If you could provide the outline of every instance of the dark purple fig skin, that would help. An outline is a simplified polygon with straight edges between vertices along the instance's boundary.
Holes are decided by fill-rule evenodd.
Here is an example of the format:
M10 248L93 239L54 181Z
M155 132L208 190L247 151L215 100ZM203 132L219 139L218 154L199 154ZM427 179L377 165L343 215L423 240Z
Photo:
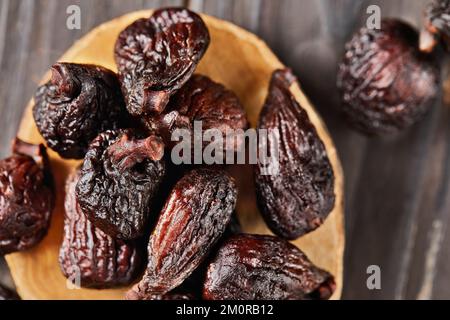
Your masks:
M171 146L175 145L177 142L171 139L173 132L177 129L185 129L191 131L191 137L194 137L194 121L202 121L202 131L210 129L216 129L222 132L223 139L226 139L227 130L245 130L249 126L244 109L236 95L222 85L213 81L206 76L196 74L191 77L187 83L171 97L170 101L165 110L161 115L146 118L146 126L151 132L155 132L164 138L166 145ZM224 155L228 148L236 152L243 142L238 140L231 146L226 145L222 152ZM204 141L204 147L210 143L209 141Z
M164 8L155 11L151 17L139 19L127 27L120 33L115 45L115 59L119 72L122 85L122 89L129 112L133 115L138 116L148 114L158 114L162 112L169 101L170 96L184 84L191 76L195 70L198 63L206 51L210 41L209 32L201 17L186 8Z
M237 193L234 181L222 171L207 169L195 169L186 174L175 186L167 201L149 241L148 249L149 259L146 272L142 280L127 293L127 299L133 300L142 299L154 295L163 295L180 285L200 265L223 234L231 218L236 203Z
M258 129L274 130L279 133L279 138L275 135L268 135L267 150L274 150L278 144L278 159L271 154L270 161L275 163L263 164L260 160L254 167L255 184L258 206L269 228L276 234L287 239L295 239L318 228L323 222L334 207L335 198L334 189L334 174L323 143L317 133L306 112L298 103L290 92L289 87L295 80L294 74L287 70L278 70L273 73L269 88L269 92L259 118ZM268 165L279 168L278 172L263 174Z
M111 237L126 240L136 239L144 235L156 214L154 204L157 200L158 192L165 175L165 163L162 157L163 144L156 136L145 137L130 129L125 130L106 131L93 140L82 164L80 178L76 188L77 199L82 210L93 224Z
M277 237L264 235L239 234L229 238L219 250L213 261L209 264L203 291L203 298L207 300L292 300L329 299L335 290L335 284L333 276L327 272L313 265L302 251L287 241Z
M38 88L35 97L35 104L33 108L33 115L38 129L48 146L64 158L82 159L87 151L90 142L100 133L109 129L116 129L125 127L131 123L131 118L128 114L120 90L120 84L115 73L101 66L70 63L58 63L52 66L52 77L50 81Z
M384 19L381 24L381 29L373 29L361 28L346 45L344 58L339 67L337 84L342 98L342 112L349 122L357 129L370 135L379 135L395 133L405 129L420 120L432 106L437 94L440 76L433 56L422 53L419 49L419 36L417 31L409 25L399 20L391 19Z
M79 176L79 171L77 170L67 178L66 187L64 231L64 236L59 255L59 264L64 275L73 281L79 280L79 286L84 287L101 289L129 285L143 270L145 253L143 244L136 241L125 241L112 238L97 228L86 218L78 204L75 191Z
M44 238L48 230L55 201L53 180L45 147L41 145L32 145L16 139L13 145L13 155L0 161L0 255L26 250L35 246Z

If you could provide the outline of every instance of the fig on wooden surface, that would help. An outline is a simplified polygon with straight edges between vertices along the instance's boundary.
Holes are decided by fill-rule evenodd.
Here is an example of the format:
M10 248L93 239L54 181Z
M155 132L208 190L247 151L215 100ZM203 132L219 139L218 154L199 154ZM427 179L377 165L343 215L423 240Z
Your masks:
M248 123L245 112L237 96L231 91L227 89L222 85L213 81L206 76L196 74L191 77L191 79L172 96L165 110L162 114L151 117L147 117L144 121L146 126L151 132L155 132L164 138L166 145L173 146L177 144L177 141L172 141L172 135L176 129L184 129L189 131L192 139L192 145L191 149L193 154L194 148L194 122L201 123L201 127L202 133L212 129L218 130L222 137L224 146L222 151L224 157L228 149L235 151L239 150L243 141L237 136L232 138L237 139L229 145L226 142L227 135L238 130L244 130L248 128ZM203 149L211 142L206 140L203 143Z
M84 287L101 289L128 285L143 271L145 251L143 244L138 241L126 241L112 238L97 228L86 218L78 204L75 191L79 176L79 170L75 170L68 178L66 182L65 214L64 223L64 235L59 254L59 263L63 274L75 284Z
M433 56L422 53L419 49L419 36L417 31L407 23L394 19L383 19L380 29L361 28L346 45L344 58L339 67L337 84L342 98L342 110L344 115L353 126L359 130L368 134L375 135L394 133L403 130L420 120L431 107L437 95L440 75Z
M127 299L143 299L155 295L163 295L180 285L200 264L206 257L225 231L230 220L236 203L237 193L234 181L223 171L208 169L194 169L188 173L176 184L163 209L155 228L150 237L148 248L149 260L143 279L127 293Z
M270 154L266 161L259 160L254 167L255 184L258 206L269 228L276 234L287 239L295 239L319 227L334 207L335 198L334 189L334 174L325 147L314 126L310 121L307 113L299 104L291 93L289 87L295 81L295 77L290 70L277 70L273 73L269 88L269 92L259 117L258 130L272 130L273 134L268 134L266 144L259 140L259 149L264 148L275 154ZM274 171L267 171L267 168L279 168Z
M131 123L131 118L128 114L120 90L120 84L115 73L101 66L70 63L58 63L52 66L52 76L50 81L38 88L35 97L35 104L33 108L33 116L37 127L49 147L58 153L64 158L82 159L87 151L90 142L100 133L109 129L116 129L125 127Z
M164 146L160 138L155 136L146 137L131 129L108 131L101 134L91 143L81 168L80 178L76 188L77 200L82 210L93 224L111 237L126 240L135 239L144 235L152 216L156 214L154 205L157 200L159 189L165 175L165 163L163 157Z
M115 60L118 67L123 92L129 112L135 116L161 113L169 101L170 96L184 84L190 78L208 47L210 40L208 29L199 15L185 8L164 8L155 11L150 18L141 18L125 28L119 35L115 45Z
M313 265L302 251L287 241L277 237L265 235L240 234L231 237L224 243L213 260L208 267L203 293L203 298L207 300L303 300L318 299L322 300L329 299L335 290L335 284L333 276L327 272Z
M13 155L0 161L0 254L2 255L18 251L23 251L33 247L39 243L47 233L50 223L55 200L53 180L46 151L44 145L33 145L16 138L13 144Z

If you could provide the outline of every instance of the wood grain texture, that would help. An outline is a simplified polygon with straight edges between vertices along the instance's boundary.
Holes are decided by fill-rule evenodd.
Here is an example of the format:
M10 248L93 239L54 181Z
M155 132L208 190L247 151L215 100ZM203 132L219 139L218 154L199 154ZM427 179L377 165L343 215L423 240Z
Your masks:
M397 137L369 139L349 129L338 114L339 101L335 87L336 68L346 41L355 28L363 24L367 16L366 7L373 3L380 6L383 17L397 16L419 26L424 0L201 0L182 1L199 11L229 20L254 32L265 40L283 62L293 68L301 80L303 89L324 118L334 140L343 164L346 181L346 252L344 298L398 299L405 298L450 298L450 289L447 284L450 280L450 235L447 225L450 221L450 105L443 105L439 100L431 113L420 123ZM3 76L0 80L0 126L3 130L0 140L0 156L8 155L9 141L14 136L22 112L38 81L51 63L56 59L78 38L96 24L128 11L159 5L163 1L53 0L46 1L0 0L0 63ZM82 10L82 31L70 31L65 28L65 8L72 3L80 3ZM366 267L372 264L380 265L382 272L382 290L368 290L366 286ZM0 273L0 277L6 280L5 273Z

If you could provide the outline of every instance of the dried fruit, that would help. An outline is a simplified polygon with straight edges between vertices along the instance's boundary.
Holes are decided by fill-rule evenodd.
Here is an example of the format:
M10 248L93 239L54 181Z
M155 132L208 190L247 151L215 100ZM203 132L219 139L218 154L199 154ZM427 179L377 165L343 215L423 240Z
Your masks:
M112 237L126 240L135 239L143 235L153 211L153 203L157 194L165 173L165 165L162 159L163 153L163 145L160 138L153 136L145 138L133 130L117 130L115 131L106 131L93 140L83 162L79 181L76 190L78 202L82 210L93 224Z
M39 243L44 237L48 230L54 205L53 183L45 147L41 145L32 145L16 139L13 144L13 155L0 161L0 255L28 249Z
M420 46L423 51L428 52L432 51L435 46L437 42L441 40L446 46L450 52L450 0L432 0L427 6L425 12L425 24L424 28L421 33Z
M81 159L86 153L89 143L100 133L108 129L115 129L127 126L130 121L120 90L120 84L115 74L111 71L100 66L69 63L58 63L52 66L52 76L50 81L38 88L35 97L35 104L33 108L33 115L39 131L46 141L48 146L65 158Z
M352 39L346 46L346 51L343 62L340 64L337 83L342 95L342 112L357 129L370 134L380 134L396 132L409 126L421 119L431 106L438 90L439 74L434 61L432 57L421 52L418 47L418 34L414 28L402 21L391 19L386 19L382 21L380 29L369 29L364 27L356 33Z
M179 293L166 293L168 294L160 295L154 295L150 297L149 296L147 300L196 300L194 296L190 294L186 293L187 294Z
M67 278L83 287L96 288L106 288L120 286L129 284L139 275L143 268L143 247L136 241L130 241L126 242L122 240L112 238L91 224L81 210L76 199L75 189L79 178L79 171L77 170L70 175L66 183L65 213L64 228L64 236L59 255L59 261L62 272Z
M248 126L248 122L246 118L245 112L236 95L222 85L213 81L209 78L201 75L193 75L191 79L176 93L172 97L164 112L160 115L146 118L146 125L152 132L156 132L163 137L166 144L172 146L178 142L172 141L172 133L177 129L186 129L191 132L192 142L192 152L194 149L194 121L201 121L202 129L204 131L211 129L219 130L222 134L224 148L223 156L228 148L237 151L243 141L238 140L233 144L229 146L225 143L227 134L227 130L245 130ZM210 143L210 141L204 141L204 147Z
M289 87L295 79L294 75L287 70L278 70L273 73L267 97L259 118L258 130L266 129L278 134L268 134L266 146L259 140L259 148L266 148L270 153L266 163L259 159L258 164L254 166L256 194L259 208L266 222L272 231L283 238L294 239L319 227L330 212L334 206L335 197L334 192L334 174L323 143L317 133L306 112L298 103L290 92ZM269 168L279 168L273 172L265 171Z
M240 223L237 217L237 213L233 213L227 228L224 234L223 238L233 235L238 234L242 232L242 228Z
M166 293L178 286L194 271L207 256L210 250L224 232L229 222L236 203L237 191L234 182L225 172L208 169L197 169L188 173L177 183L169 197L152 234L148 244L149 260L146 272L143 278L127 295L128 299L142 299L154 295L161 295Z
M285 240L272 236L241 234L232 237L220 248L214 260L209 264L203 292L203 298L209 300L282 300L329 299L336 288L333 276L327 272L313 265L302 251Z
M123 30L120 34L115 45L115 58L119 71L122 87L128 109L131 114L136 116L146 114L158 114L163 111L171 95L183 85L192 75L199 61L205 53L210 41L208 30L201 18L195 13L184 8L166 8L164 9L156 10L150 18L143 18L136 21Z
M0 286L0 301L9 300L21 300L20 297L16 293L9 289L1 285Z

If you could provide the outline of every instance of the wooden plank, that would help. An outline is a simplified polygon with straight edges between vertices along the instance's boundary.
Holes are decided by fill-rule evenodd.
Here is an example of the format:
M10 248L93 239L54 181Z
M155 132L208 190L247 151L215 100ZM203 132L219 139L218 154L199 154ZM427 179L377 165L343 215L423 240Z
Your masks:
M448 298L450 291L444 279L449 279L450 273L448 266L450 262L450 248L444 244L449 240L448 227L450 216L450 133L450 106L444 104L435 111L438 119L436 128L432 136L432 151L427 155L425 171L425 184L422 190L420 214L417 224L417 238L412 256L408 287L406 293L406 298L413 299Z

